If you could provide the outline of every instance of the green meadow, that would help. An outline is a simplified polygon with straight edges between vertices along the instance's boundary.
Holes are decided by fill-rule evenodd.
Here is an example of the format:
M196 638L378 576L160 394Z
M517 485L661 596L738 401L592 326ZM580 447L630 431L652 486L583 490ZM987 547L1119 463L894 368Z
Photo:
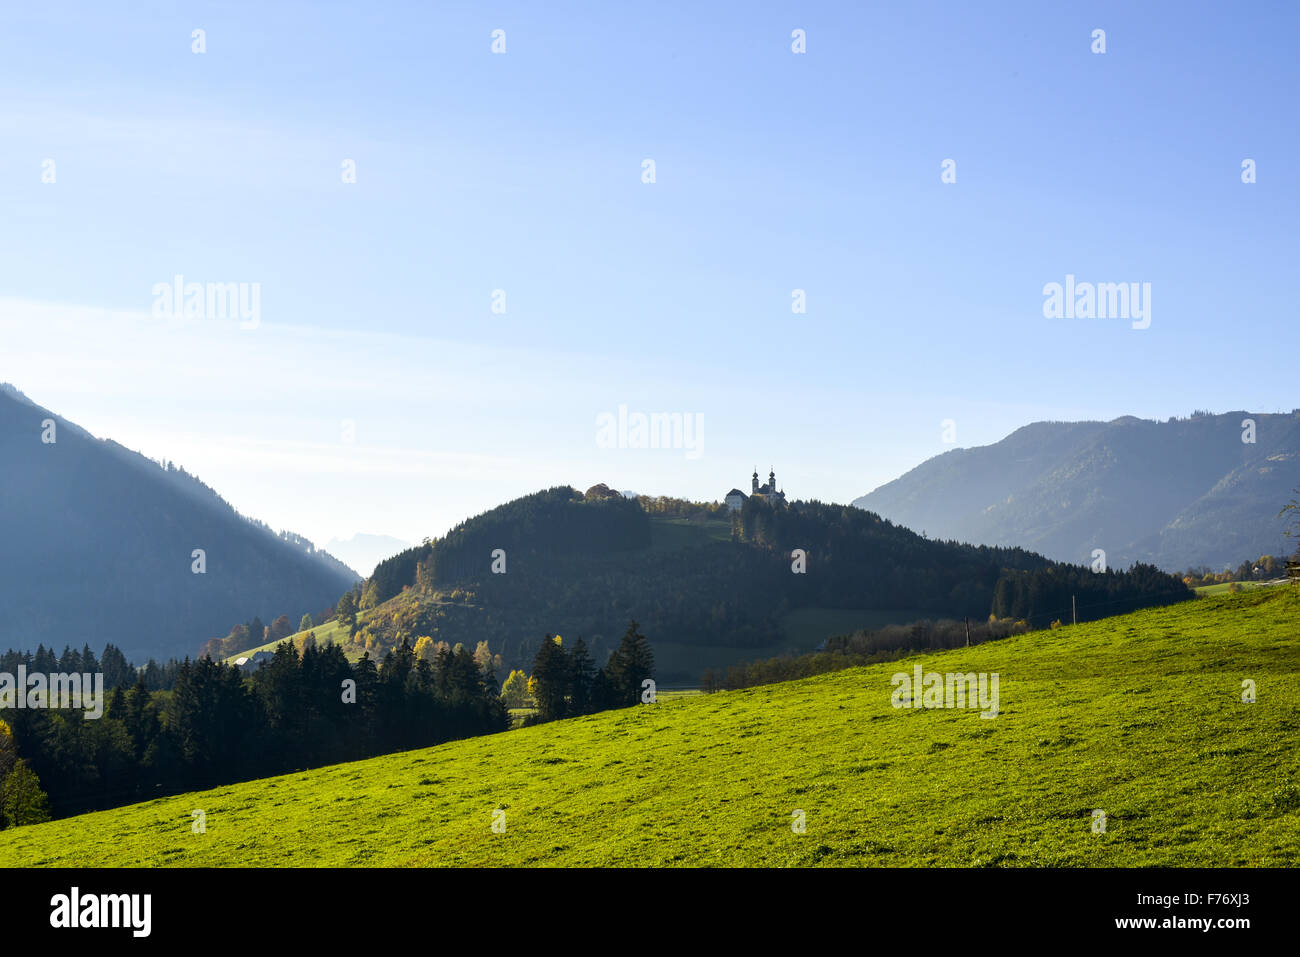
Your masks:
M1226 594L1232 590L1233 585L1238 585L1240 590L1247 590L1264 587L1279 587L1277 582L1264 582L1246 581L1244 582L1223 582L1211 585L1199 586L1194 589L1198 595L1205 597Z
M750 866L1297 866L1300 857L1300 598L1291 587L1199 598L1180 605L776 685L718 694L665 696L658 703L155 801L0 833L0 864L8 866L408 866L479 865ZM895 709L890 676L920 664L928 672L997 672L1000 714L984 719L976 709ZM1255 682L1257 702L1242 702L1246 679ZM207 816L204 834L192 829L196 809Z

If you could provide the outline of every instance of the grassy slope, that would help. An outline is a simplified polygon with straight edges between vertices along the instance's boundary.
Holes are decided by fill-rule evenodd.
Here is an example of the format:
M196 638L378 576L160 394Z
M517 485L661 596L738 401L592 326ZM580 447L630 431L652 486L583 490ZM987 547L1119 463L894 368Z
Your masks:
M1294 744L1300 725L1299 597L1281 587L1218 597L909 660L935 671L999 671L1002 715L986 721L973 711L891 709L889 677L899 665L875 666L739 692L686 698L128 807L0 833L0 865L578 865L1300 865L1300 762ZM1241 681L1257 681L1259 703L1241 703ZM1090 833L1093 808L1109 815L1105 835ZM207 833L191 833L191 810L207 811ZM507 833L491 833L491 814L506 809ZM806 834L791 832L794 809L807 812Z
M1224 582L1216 584L1196 587L1195 590L1199 596L1214 596L1228 593L1233 583L1229 582ZM1279 583L1273 582L1261 582L1247 581L1239 583L1243 590L1265 587L1274 587Z
M347 637L342 628L342 623L335 619L303 632L297 632L287 637L265 643L246 650L241 651L225 659L225 663L234 663L238 658L249 656L262 651L273 652L277 645L285 641L301 639L310 632L314 632L318 645L330 644L342 640Z

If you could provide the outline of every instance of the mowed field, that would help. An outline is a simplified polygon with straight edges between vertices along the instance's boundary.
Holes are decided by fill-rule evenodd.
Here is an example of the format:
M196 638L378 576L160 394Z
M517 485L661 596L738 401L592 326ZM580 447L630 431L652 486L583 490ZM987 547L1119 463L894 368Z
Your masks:
M1119 866L1297 866L1300 859L1300 598L1288 587L1197 599L1174 607L745 691L676 697L658 703L0 832L0 864L10 866L616 865ZM893 709L890 675L918 664L935 672L998 672L1001 714L986 720L975 710ZM1242 702L1244 679L1255 681L1257 702ZM193 833L194 810L206 812L206 833ZM1105 833L1093 833L1096 810L1105 813ZM791 826L802 811L803 833Z

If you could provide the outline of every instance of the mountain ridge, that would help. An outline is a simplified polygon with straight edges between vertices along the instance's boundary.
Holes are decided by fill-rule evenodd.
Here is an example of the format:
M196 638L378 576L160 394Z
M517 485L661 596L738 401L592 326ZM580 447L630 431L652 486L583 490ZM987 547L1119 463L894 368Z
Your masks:
M1282 521L1274 519L1300 480L1300 412L1199 414L1160 422L1126 415L1106 422L1037 422L1023 426L993 445L946 451L852 503L933 536L996 546L1021 546L1060 561L1090 563L1093 549L1102 548L1111 567L1146 561L1169 571L1230 564L1287 549Z
M0 463L6 472L5 494L0 503L0 536L6 544L0 555L0 592L11 612L0 626L0 646L25 647L113 643L134 659L187 655L206 638L226 633L232 624L256 614L271 619L284 612L318 614L352 584L356 574L301 536L274 530L237 510L196 477L171 463L158 463L107 438L102 439L28 398L13 386L0 387ZM203 550L202 573L194 554Z

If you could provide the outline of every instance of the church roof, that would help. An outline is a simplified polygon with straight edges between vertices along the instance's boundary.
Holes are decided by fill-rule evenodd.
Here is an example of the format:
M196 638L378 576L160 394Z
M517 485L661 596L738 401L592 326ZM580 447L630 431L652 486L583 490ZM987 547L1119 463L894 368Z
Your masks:
M724 498L729 498L735 495L739 495L743 498L746 495L738 489L734 488L728 492Z

